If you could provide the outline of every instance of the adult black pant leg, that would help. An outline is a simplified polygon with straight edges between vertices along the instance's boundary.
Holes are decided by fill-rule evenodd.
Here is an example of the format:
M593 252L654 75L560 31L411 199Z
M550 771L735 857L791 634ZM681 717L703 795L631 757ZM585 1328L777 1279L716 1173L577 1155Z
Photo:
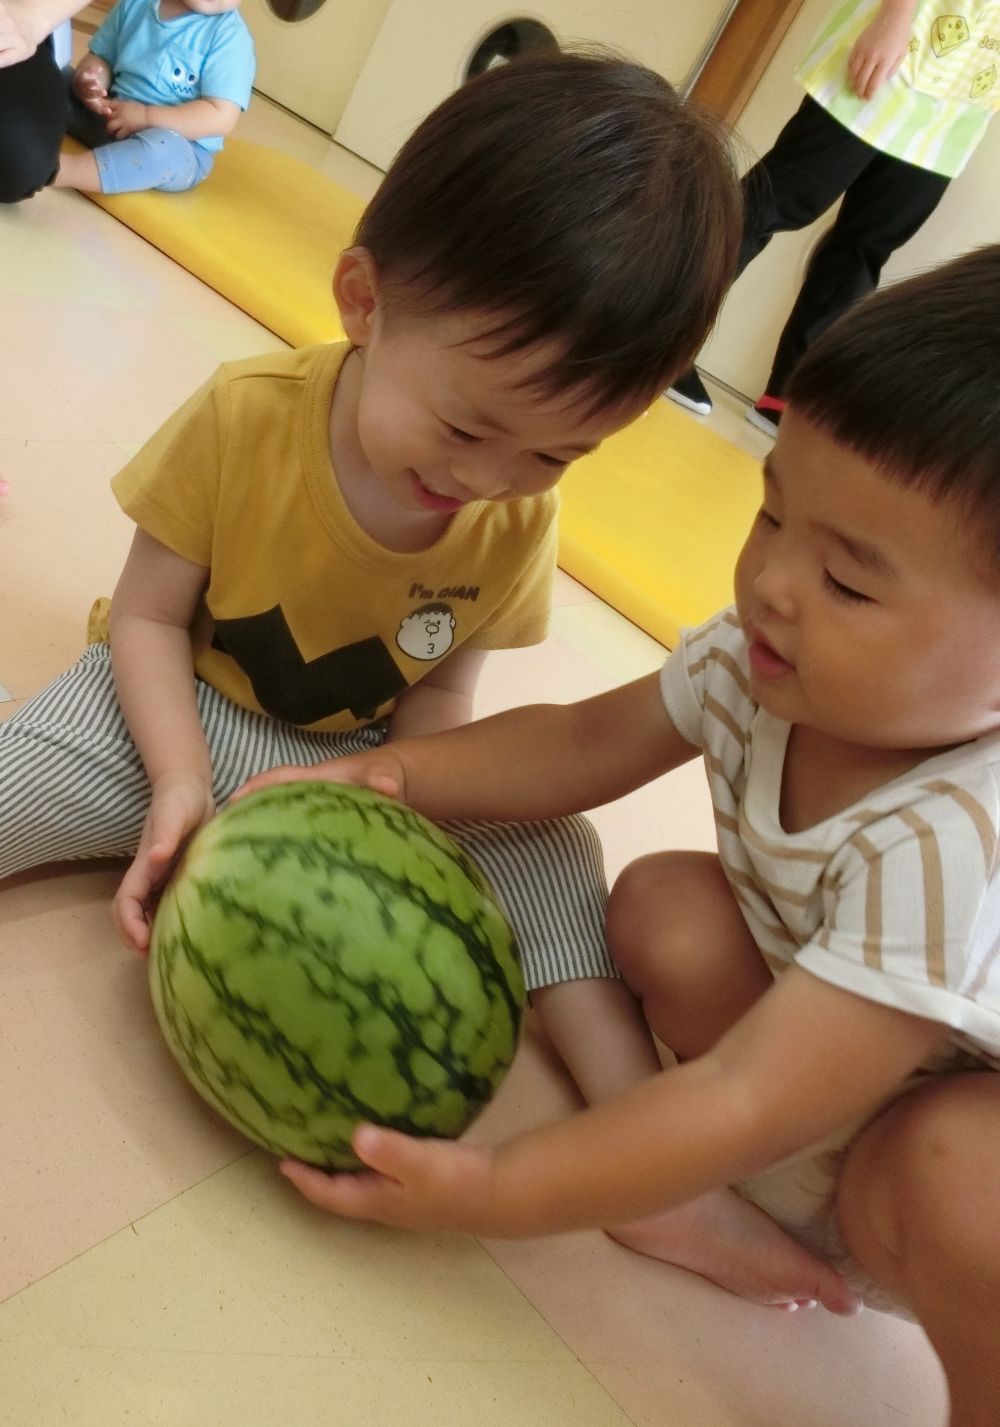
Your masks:
M813 255L795 303L779 339L767 391L778 396L804 352L851 305L876 289L885 261L917 232L939 203L949 183L948 178L872 150L873 157L847 189L834 224Z
M855 136L807 95L781 131L771 149L748 171L743 180L744 210L744 230L737 270L739 275L777 233L806 228L836 203L867 166L876 151Z
M65 83L47 41L26 61L0 69L0 203L15 203L29 197L50 182L57 170L59 149L66 130L68 103Z

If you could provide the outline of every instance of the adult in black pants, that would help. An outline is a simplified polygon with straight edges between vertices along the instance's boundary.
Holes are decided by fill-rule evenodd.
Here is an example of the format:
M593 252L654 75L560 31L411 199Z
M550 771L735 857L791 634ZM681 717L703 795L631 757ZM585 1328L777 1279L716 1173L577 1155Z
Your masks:
M47 35L82 6L81 0L0 0L0 203L17 203L45 186L56 173L60 145L66 130L68 104L66 83L55 62Z
M808 348L847 307L875 289L887 259L916 233L937 206L950 180L942 175L884 154L856 137L807 95L795 116L781 132L774 147L749 174L745 183L747 221L739 261L739 272L767 245L774 233L805 228L844 195L837 218L813 254L797 298L780 337L766 391L779 397L796 363Z
M950 178L868 144L808 94L767 153L744 178L744 235L735 276L737 277L778 232L802 230L844 197L837 217L812 256L804 280L780 338L764 393L747 414L752 423L773 435L784 404L782 393L791 371L812 342L853 303L876 288L886 260L918 231L942 198ZM896 72L910 44L910 27L924 0L884 0L845 57L842 92L855 94L862 102L871 99ZM703 415L711 410L713 402L694 368L675 381L668 394L682 405Z
M799 293L781 334L763 400L751 411L773 427L766 398L780 399L790 372L807 349L851 304L875 289L887 258L916 233L940 201L950 179L886 155L856 137L807 95L768 153L744 176L744 231L735 277L766 247L775 233L804 229L844 195L835 223L814 252ZM694 369L675 382L670 395L688 398L691 409L711 411L711 399Z
M916 233L940 201L950 179L886 155L862 142L807 95L768 153L744 178L744 230L736 276L765 248L775 233L805 228L844 195L835 223L814 252L795 302L781 334L766 387L766 395L779 399L792 369L807 349L851 304L875 289L887 258Z

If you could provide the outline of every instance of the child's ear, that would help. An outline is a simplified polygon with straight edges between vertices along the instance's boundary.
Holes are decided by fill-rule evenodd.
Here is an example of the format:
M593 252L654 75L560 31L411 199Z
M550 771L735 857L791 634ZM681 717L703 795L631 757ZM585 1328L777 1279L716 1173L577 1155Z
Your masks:
M373 258L366 248L356 247L345 251L340 255L333 278L333 292L347 339L357 348L370 343L374 320L378 305L379 285L377 269Z

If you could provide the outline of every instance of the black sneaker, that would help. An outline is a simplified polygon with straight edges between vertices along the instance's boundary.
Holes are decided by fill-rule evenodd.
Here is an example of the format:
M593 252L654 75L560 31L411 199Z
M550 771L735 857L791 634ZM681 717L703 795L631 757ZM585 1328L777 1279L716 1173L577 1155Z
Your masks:
M746 411L746 419L758 429L773 437L777 435L781 416L787 404L784 399L765 394Z
M686 409L700 415L709 415L713 408L713 401L694 367L673 382L666 394L669 398Z

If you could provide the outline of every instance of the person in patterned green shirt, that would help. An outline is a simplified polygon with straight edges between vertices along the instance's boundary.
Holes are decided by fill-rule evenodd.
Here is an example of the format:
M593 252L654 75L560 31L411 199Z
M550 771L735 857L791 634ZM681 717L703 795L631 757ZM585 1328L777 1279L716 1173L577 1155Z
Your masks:
M806 228L843 196L838 216L814 254L780 338L765 392L747 413L752 423L773 436L785 405L783 393L792 370L809 345L854 302L875 288L887 259L920 229L975 149L1000 101L1000 0L958 0L951 10L945 0L840 0L816 36L796 74L807 94L773 146L744 178L745 220L737 276L778 232ZM711 411L711 399L694 367L667 392L678 403L703 415Z

